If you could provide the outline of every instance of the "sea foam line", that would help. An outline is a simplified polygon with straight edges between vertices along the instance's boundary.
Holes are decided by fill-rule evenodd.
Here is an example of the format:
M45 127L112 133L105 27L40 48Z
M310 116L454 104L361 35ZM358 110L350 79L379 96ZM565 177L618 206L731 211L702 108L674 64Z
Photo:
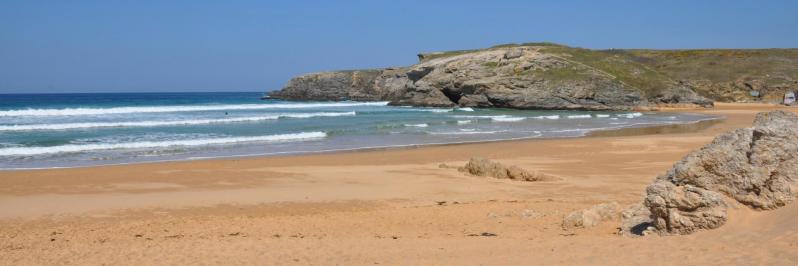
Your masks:
M592 117L591 115L587 114L583 115L568 115L567 118L572 119L587 119Z
M58 153L67 153L97 150L126 149L151 148L173 147L180 146L199 146L225 144L244 142L269 142L296 141L323 138L328 135L323 132L303 132L292 134L284 134L261 136L217 138L167 141L148 141L107 144L74 144L46 147L24 147L6 148L0 149L0 156L25 156Z
M292 109L313 108L336 107L371 106L385 106L389 102L341 102L337 103L315 103L293 104L250 104L228 105L206 105L190 106L186 105L180 106L154 106L132 107L92 108L74 108L52 109L30 109L10 110L0 111L0 117L7 116L66 116L89 115L123 114L130 113L157 113L180 112L207 111L240 110L279 109Z
M356 115L356 112L318 112L314 113L305 113L283 114L266 116L235 118L213 119L179 120L180 121L147 121L125 122L106 122L50 124L14 125L10 125L0 126L0 131L23 131L46 130L61 130L76 129L95 128L118 127L146 127L169 126L196 125L225 123L248 122L253 122L269 120L273 120L281 118L302 118L323 117L352 116Z

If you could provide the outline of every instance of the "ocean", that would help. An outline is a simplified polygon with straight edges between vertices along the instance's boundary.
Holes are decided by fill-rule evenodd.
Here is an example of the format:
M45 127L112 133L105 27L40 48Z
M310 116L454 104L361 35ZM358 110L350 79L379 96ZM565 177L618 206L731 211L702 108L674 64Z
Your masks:
M595 130L667 124L690 123L714 118L706 115L679 113L553 111L462 108L428 108L388 106L386 102L301 102L260 99L262 92L222 92L216 93L97 93L75 94L0 94L0 169L73 167L141 162L244 156L294 154L357 149L534 138L578 137Z

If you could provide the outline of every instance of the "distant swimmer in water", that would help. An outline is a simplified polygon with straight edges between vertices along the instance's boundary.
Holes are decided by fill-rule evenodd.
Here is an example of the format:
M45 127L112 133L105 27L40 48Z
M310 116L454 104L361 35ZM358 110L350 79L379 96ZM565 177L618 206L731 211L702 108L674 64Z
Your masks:
M225 115L228 115L228 112L225 112Z

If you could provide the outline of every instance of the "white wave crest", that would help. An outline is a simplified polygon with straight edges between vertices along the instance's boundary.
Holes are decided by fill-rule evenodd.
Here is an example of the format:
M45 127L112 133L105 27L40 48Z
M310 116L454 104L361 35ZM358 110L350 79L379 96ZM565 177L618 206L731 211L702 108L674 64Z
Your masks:
M637 112L633 113L621 114L615 115L618 117L631 118L640 117L638 116L643 116L643 114L639 112Z
M452 112L454 110L452 109L419 109L417 110L429 112L440 113Z
M596 114L596 117L599 118L606 118L611 116L607 114L606 114Z
M353 116L357 114L354 112L319 112L315 113L306 113L284 114L266 116L235 118L183 120L177 121L147 121L125 122L105 122L83 123L47 124L17 125L10 125L0 126L0 131L22 131L45 130L64 130L73 129L96 128L119 127L146 127L169 126L196 125L226 123L249 122L253 122L283 118L303 118L322 117Z
M476 111L473 108L469 107L462 107L464 108L459 108L456 110L461 111L471 112Z
M436 132L429 132L429 134L434 135L463 135L484 134L494 134L496 133L507 132L503 130L504 131L456 131Z
M75 108L53 109L30 109L10 110L0 111L0 117L9 116L68 116L91 115L123 114L130 113L158 113L181 112L206 111L241 110L276 109L294 109L313 108L336 107L371 106L385 106L389 102L339 102L335 103L303 103L281 104L249 104L227 105L195 105L173 106L153 106L131 107L91 108Z
M323 117L327 117L350 116L355 116L357 112L351 111L353 112L326 112L306 113L284 114L279 115L280 118L302 118Z
M571 115L567 116L567 118L572 119L584 119L591 118L592 116L588 114L586 115Z
M429 125L425 123L421 123L423 124L404 124L405 127L428 127Z
M470 120L459 120L458 119L457 124L461 125L465 124L469 124L473 122Z
M301 132L303 133L270 135L264 136L240 137L217 138L184 140L162 141L148 141L107 144L72 144L48 147L22 147L6 148L0 149L0 156L25 156L58 153L70 153L97 150L127 149L150 148L176 147L181 146L200 146L226 144L244 142L273 142L296 141L323 138L328 135L323 132Z
M526 117L518 117L508 116L504 116L502 117L494 117L490 118L494 121L501 122L516 122L521 121L526 119Z
M532 118L539 119L548 119L553 120L560 119L560 116L558 115L550 115L546 116L540 116L534 117Z

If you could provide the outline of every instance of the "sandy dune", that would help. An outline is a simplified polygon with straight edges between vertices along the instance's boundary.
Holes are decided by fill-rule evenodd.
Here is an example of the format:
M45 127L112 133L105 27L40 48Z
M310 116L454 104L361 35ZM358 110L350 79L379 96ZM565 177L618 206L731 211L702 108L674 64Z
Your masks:
M178 162L50 170L0 172L0 265L42 264L289 264L644 264L798 264L798 205L794 204L771 212L756 212L740 206L730 214L730 222L719 229L686 236L629 238L616 235L618 222L608 222L590 229L563 230L561 224L564 214L599 203L615 201L625 205L641 201L645 186L688 152L709 142L718 133L749 126L756 112L782 108L768 105L725 104L702 112L725 116L727 120L701 126L701 130L686 132L665 128L603 133L587 138L516 141L296 156ZM561 181L525 183L468 176L451 169L438 168L438 164L462 165L473 155L486 157L559 177Z

